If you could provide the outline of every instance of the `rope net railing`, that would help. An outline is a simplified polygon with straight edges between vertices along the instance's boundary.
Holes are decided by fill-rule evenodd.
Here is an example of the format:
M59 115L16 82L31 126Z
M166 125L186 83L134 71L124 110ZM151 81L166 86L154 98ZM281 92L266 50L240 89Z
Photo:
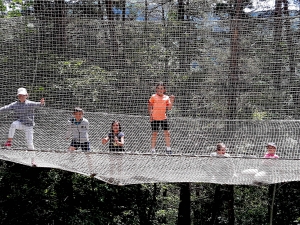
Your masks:
M29 99L35 101L45 98L46 106L35 112L34 144L36 151L26 151L23 132L16 132L12 150L1 149L1 159L32 166L32 159L37 166L58 168L93 176L113 184L125 184L149 182L205 182L239 184L253 184L259 172L265 172L263 179L271 183L299 180L299 117L300 113L299 40L299 17L297 9L268 12L261 5L243 6L241 12L235 4L231 6L212 1L191 1L182 22L171 18L176 4L166 3L153 8L139 7L135 13L118 14L122 1L112 1L112 9L108 5L108 1L35 1L22 12L24 16L12 18L6 17L0 18L0 65L1 69L0 88L2 95L0 103L3 107L16 100L17 88L24 87L29 91ZM163 131L159 132L155 155L150 153L151 130L147 106L150 96L155 93L155 86L159 80L166 84L167 94L176 96L173 108L167 114L170 127L172 155L166 155ZM81 107L90 123L89 131L91 152L66 152L71 142L66 140L67 123L75 106ZM107 145L103 146L100 141L109 131L112 120L119 120L125 135L125 153L110 153ZM267 159L263 159L266 142L275 142L280 159L272 161L269 167L264 166ZM10 124L16 119L9 113L1 113L2 120L0 141L5 143ZM231 157L225 159L208 157L219 142L224 142ZM228 176L221 172L214 174L218 170L227 172ZM119 169L111 172L111 166Z
M56 168L91 176L109 183L117 185L123 185L141 183L166 182L204 182L230 184L241 184L250 185L275 183L299 180L300 169L298 143L297 139L299 130L300 121L281 121L277 120L261 121L238 120L234 121L175 118L170 119L172 142L172 155L166 154L163 138L158 139L157 151L154 155L150 150L150 138L151 132L149 122L149 117L135 116L119 114L93 113L88 112L84 115L90 122L90 128L91 152L83 152L79 149L73 153L67 150L71 142L65 139L67 126L66 122L72 112L45 108L37 113L34 139L36 151L27 150L23 132L17 132L13 144L17 149L0 149L0 159L31 166ZM121 120L126 136L125 152L109 152L108 146L101 145L101 139L109 132L111 119ZM266 159L262 158L266 151L265 146L269 139L276 140L278 148L277 153L281 159ZM231 158L210 157L210 153L215 151L218 140L223 140L227 144L227 151ZM6 134L10 124L10 119L5 119L0 128L2 134ZM7 135L2 135L1 140L4 144ZM228 123L232 129L234 126L237 130L227 130Z
M299 142L299 134L300 120L213 120L178 117L170 117L169 119L172 148L172 153L176 154L208 156L216 150L216 143L221 142L226 143L227 151L231 156L242 157L263 157L266 151L266 144L274 141L277 145L277 153L281 158L290 159L297 159L300 157ZM101 143L102 138L106 136L111 130L111 124L113 120L121 121L122 130L125 134L125 144L124 148L125 152L138 153L150 153L151 131L149 116L142 116L119 114L112 114L97 112L85 112L84 116L89 122L89 134L91 149L94 152L109 152L109 146ZM46 106L45 108L38 109L35 114L34 141L35 149L39 150L56 151L66 151L70 144L70 139L66 140L66 135L68 127L68 119L72 117L72 111L52 109ZM1 143L5 143L11 123L14 119L14 113L1 113L3 120L0 126L1 138ZM27 149L24 132L16 131L12 148ZM162 130L160 130L158 137L156 150L158 154L166 154L165 143Z
M122 185L146 183L189 182L200 182L215 183L237 185L256 185L298 181L300 169L299 160L277 159L279 160L267 159L243 158L230 157L232 158L189 156L154 154L114 153L93 152L87 153L82 152L78 153L47 151L23 151L0 149L0 156L2 160L6 160L30 166L34 164L38 167L54 168L73 172L96 178L115 185Z

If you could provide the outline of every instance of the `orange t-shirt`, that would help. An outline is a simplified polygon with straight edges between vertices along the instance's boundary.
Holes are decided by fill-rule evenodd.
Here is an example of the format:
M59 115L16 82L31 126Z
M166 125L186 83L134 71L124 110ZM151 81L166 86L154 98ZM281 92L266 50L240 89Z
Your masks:
M149 102L150 103L151 103L153 108L152 109L152 119L155 120L163 120L167 119L166 112L167 107L170 103L171 104L169 96L166 95L160 96L156 94L154 94L150 97Z

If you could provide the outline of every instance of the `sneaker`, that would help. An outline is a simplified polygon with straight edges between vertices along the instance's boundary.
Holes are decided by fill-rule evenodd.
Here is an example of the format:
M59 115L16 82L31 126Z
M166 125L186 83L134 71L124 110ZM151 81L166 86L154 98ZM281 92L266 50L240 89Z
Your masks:
M11 141L7 141L4 145L4 146L6 149L10 149L12 144Z
M172 154L172 151L170 150L166 150L166 154L168 154L168 155Z

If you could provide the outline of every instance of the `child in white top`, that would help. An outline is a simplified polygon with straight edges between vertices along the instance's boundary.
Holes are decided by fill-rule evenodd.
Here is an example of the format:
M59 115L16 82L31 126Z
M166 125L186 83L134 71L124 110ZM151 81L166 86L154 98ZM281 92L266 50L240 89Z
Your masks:
M90 146L88 133L89 127L89 121L85 118L83 117L84 113L84 112L81 108L77 107L75 107L73 113L73 117L68 120L68 124L67 135L66 133L67 141L71 136L72 138L71 143L68 149L69 151L73 151L79 149L77 148L81 147L82 151L90 151Z
M226 145L223 143L218 143L217 146L216 152L211 153L210 156L213 157L229 157L231 156L227 153L226 152Z
M8 111L13 110L16 118L17 120L12 123L10 127L7 141L4 146L4 147L8 149L11 148L12 142L15 133L15 129L24 130L26 138L27 145L29 150L34 150L33 139L33 132L34 134L33 128L35 124L34 121L34 110L45 105L45 101L43 97L40 101L41 102L35 102L27 100L28 96L27 90L24 88L19 88L17 92L18 99L19 100L10 104L0 108L0 112L4 112Z

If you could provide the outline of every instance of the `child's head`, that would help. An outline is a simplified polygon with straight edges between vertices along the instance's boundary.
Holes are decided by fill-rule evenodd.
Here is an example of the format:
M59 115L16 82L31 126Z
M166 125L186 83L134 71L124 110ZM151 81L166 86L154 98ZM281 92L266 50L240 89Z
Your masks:
M268 154L273 155L275 154L277 147L275 143L269 142L271 143L269 143L266 145L268 153Z
M162 95L166 92L166 88L163 82L159 82L156 86L156 92L158 95Z
M218 143L217 145L217 149L216 150L218 155L224 155L226 152L226 145L223 143Z
M19 88L17 91L17 95L20 102L23 102L27 99L28 95L27 90L24 88Z
M74 118L78 121L82 119L83 117L84 112L83 111L80 107L75 107L73 111L73 114Z
M116 120L112 122L111 126L111 130L113 133L116 132L114 133L121 132L121 125L119 121Z

